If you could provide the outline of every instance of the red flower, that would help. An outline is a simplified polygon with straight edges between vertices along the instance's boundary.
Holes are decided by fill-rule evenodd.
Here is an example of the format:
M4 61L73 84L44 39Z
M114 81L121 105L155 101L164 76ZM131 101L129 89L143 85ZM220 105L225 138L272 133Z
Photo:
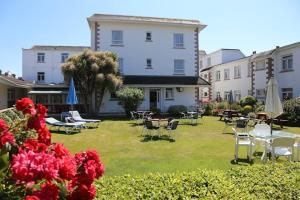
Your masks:
M23 98L21 99L16 101L16 109L19 111L23 112L23 114L28 114L32 116L34 116L36 114L36 110L35 110L33 101L29 98Z
M69 200L90 200L94 199L96 195L96 191L95 186L91 184L89 185L82 184L78 183L71 183L71 187L71 192L68 197ZM72 190L74 187L75 189L76 190Z
M48 146L43 143L40 143L35 139L30 138L28 139L24 142L22 146L24 149L31 150L35 152L45 152L48 148Z
M40 118L36 116L29 118L27 122L27 128L31 129L35 129L37 131L42 128L47 124L45 124L45 120L44 118Z
M59 165L60 163L59 170L59 175L61 179L69 180L73 179L76 174L76 172L77 168L76 163L73 157L63 157L63 158L59 160Z
M41 185L41 189L37 191L35 191L32 193L40 199L43 200L57 200L59 196L59 188L54 184L50 182L47 182Z
M37 112L39 116L39 118L44 118L48 115L47 114L48 109L44 106L41 104L37 104L36 106Z
M4 130L0 136L0 150L6 143L15 144L15 139L12 133L11 133L6 130Z
M4 120L2 119L0 119L0 132L5 131L3 130L8 130L8 126Z
M27 196L26 195L25 200L40 200L40 198L36 196L30 195L31 196Z
M38 142L43 143L49 146L51 143L51 134L47 127L45 126L44 126L38 130Z
M71 155L68 149L63 146L63 144L57 143L55 144L54 144L53 148L55 157L60 158L67 156L70 156Z

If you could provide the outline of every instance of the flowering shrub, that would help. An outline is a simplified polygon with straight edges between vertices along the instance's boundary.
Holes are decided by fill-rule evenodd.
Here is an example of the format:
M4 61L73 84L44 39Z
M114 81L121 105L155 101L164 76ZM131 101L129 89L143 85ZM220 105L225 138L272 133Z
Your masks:
M104 167L99 158L97 152L92 150L79 153L72 155L69 150L59 143L51 143L51 134L46 125L45 120L47 113L47 109L41 104L34 105L33 101L28 98L24 98L16 102L16 110L21 113L16 116L22 116L8 125L5 120L0 118L0 199L13 199L40 200L45 200L68 199L72 200L83 199L93 199L96 194L96 190L93 184L94 180L100 178L104 172ZM6 166L1 164L6 162Z

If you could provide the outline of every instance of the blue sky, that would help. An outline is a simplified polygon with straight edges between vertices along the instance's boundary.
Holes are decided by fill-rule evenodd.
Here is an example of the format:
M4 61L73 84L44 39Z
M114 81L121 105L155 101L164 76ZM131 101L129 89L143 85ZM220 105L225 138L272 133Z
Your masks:
M250 1L234 0L183 0L84 0L0 0L0 69L17 73L21 77L22 53L22 48L29 48L34 44L45 45L90 45L90 33L86 18L95 13L119 14L193 19L198 19L203 23L208 25L200 34L200 48L206 50L206 52L211 52L221 48L239 48L248 56L253 50L260 51L271 49L277 45L281 46L300 41L300 0L254 0Z

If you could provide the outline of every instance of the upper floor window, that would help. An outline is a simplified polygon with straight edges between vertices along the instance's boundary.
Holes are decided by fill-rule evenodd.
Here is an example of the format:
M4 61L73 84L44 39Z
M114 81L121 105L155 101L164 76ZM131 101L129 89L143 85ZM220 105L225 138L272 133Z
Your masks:
M203 61L201 59L199 62L199 68L201 69L203 66Z
M216 81L220 81L221 77L220 71L216 71Z
M288 70L294 69L293 68L293 55L286 55L288 56L283 56L282 59L282 69L283 71Z
M184 60L180 59L175 59L174 62L174 74L184 74Z
M118 62L119 70L120 74L123 74L124 72L123 59L124 58L118 58Z
M203 97L208 97L208 92L203 92Z
M165 93L165 99L174 99L173 88L166 88Z
M150 32L146 32L146 41L152 41L152 33Z
M207 60L207 66L211 66L211 57L208 57Z
M240 66L235 66L234 69L234 78L240 78L241 76L241 70Z
M69 55L68 53L61 53L61 63L63 63L68 59Z
M224 80L229 80L230 78L230 73L229 69L224 69Z
M256 70L261 70L265 69L265 60L260 60L262 61L257 61L256 64Z
M37 53L37 62L40 63L44 63L45 61L45 53Z
M37 82L44 82L45 80L45 72L37 72Z
M148 58L146 60L146 68L152 68L152 59Z
M184 48L184 35L179 33L175 33L174 36L174 48Z
M112 45L123 45L123 32L121 31L112 31Z
M283 88L281 89L282 95L282 99L284 100L288 100L293 98L293 88Z

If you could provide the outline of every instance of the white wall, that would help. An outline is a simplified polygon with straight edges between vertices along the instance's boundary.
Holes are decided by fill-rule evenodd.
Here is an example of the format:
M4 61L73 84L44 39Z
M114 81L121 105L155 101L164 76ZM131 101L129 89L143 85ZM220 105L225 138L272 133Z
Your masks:
M119 57L123 58L124 68L124 74L131 75L173 75L174 69L174 59L185 59L185 75L190 76L195 76L195 43L194 28L177 26L163 25L147 25L130 23L106 22L100 22L100 41L99 45L101 50L111 51L117 53ZM112 34L112 30L119 30L123 31L123 47L117 46L111 46ZM173 49L173 33L184 33L184 49ZM152 69L146 69L146 58L152 58ZM152 42L146 42L146 32L149 31L152 33ZM92 25L92 34L91 38L92 40L91 44L94 45L95 41L94 33L95 31Z
M64 78L61 71L61 53L69 53L69 57L76 54L80 53L80 51L76 51L70 50L66 51L58 50L41 50L23 49L22 54L22 76L24 80L31 81L37 81L37 72L45 72L45 83L62 83L64 80ZM45 62L43 63L38 63L37 60L37 53L45 53Z

